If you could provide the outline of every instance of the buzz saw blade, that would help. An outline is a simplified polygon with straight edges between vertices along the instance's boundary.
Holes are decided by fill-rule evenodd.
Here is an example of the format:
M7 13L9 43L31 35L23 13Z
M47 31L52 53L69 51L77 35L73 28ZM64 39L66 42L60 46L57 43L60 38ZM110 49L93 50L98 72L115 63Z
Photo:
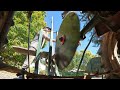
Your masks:
M78 46L78 45L80 38L80 23L78 15L74 12L69 12L65 17L63 20L59 30L58 35L56 39L55 54L55 60L58 67L58 68L62 70L63 69L69 65L72 60L73 57L75 53Z

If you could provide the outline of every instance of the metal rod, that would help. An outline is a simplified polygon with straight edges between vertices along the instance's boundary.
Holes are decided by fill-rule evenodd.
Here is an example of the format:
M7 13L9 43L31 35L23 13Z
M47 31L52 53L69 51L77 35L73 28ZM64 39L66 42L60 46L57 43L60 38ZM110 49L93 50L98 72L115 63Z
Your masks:
M48 65L48 75L50 75L51 65L51 57L52 53L53 49L52 51L53 46L52 48L53 44L52 42L53 38L53 16L52 19L52 29L50 35L49 50L49 54Z
M54 45L52 41L53 39L53 33L54 29L53 26L54 22L53 19L53 15L52 17L52 26L51 35L51 39L52 51L52 56L54 53L54 49L53 46L54 48L53 44Z
M31 18L32 12L30 10L28 13L29 24L28 27L28 68L30 73L30 64L29 57L29 53L30 41L30 30L31 22Z

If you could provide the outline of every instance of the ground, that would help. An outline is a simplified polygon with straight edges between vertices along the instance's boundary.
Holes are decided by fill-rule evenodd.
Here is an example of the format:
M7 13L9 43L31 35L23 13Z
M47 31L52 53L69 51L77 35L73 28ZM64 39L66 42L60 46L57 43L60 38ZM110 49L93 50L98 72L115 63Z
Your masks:
M16 73L13 73L5 71L0 71L0 79L10 79L17 78Z

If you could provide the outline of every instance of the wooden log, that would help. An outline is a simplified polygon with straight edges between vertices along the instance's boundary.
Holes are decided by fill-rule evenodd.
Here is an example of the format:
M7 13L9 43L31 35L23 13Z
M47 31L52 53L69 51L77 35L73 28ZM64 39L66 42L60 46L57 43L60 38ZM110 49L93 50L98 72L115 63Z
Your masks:
M103 65L104 64L105 71L109 71L118 69L119 67L120 69L120 62L118 56L118 51L117 53L118 47L118 40L116 39L116 35L119 35L117 33L113 32L109 32L107 33L102 36L103 38L101 46L102 55L101 53L102 61ZM108 74L107 77L116 78L112 75L115 73L111 74ZM118 76L120 76L120 73L117 73Z
M12 23L13 14L14 16L14 11L4 11L0 13L0 14L3 13L3 15L0 19L0 50L3 46L3 45L7 43L7 39L6 41L7 38L7 35L9 31L9 29L13 22Z
M0 70L4 70L12 73L19 73L21 70L16 67L12 66L9 65L4 63L1 61L0 62Z

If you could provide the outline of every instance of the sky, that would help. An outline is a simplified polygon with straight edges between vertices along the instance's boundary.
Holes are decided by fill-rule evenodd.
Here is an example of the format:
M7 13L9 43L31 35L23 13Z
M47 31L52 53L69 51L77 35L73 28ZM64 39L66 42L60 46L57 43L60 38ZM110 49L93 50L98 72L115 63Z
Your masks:
M47 24L48 27L52 27L52 25L51 20L52 22L52 16L53 18L53 30L55 31L59 31L59 29L63 19L62 20L61 13L64 11L46 11L46 15L45 20ZM91 34L86 34L86 40L85 38L82 42L81 40L81 45L78 46L77 51L79 51L84 50L88 43L90 38L91 38L90 35ZM87 50L90 50L92 53L93 54L95 55L97 53L98 47L93 47L93 45L95 44L91 43L88 48ZM81 31L83 27L83 23L81 21L80 25ZM48 51L49 49L49 45L47 45L47 47L43 50ZM56 37L56 35L54 35L54 40Z

